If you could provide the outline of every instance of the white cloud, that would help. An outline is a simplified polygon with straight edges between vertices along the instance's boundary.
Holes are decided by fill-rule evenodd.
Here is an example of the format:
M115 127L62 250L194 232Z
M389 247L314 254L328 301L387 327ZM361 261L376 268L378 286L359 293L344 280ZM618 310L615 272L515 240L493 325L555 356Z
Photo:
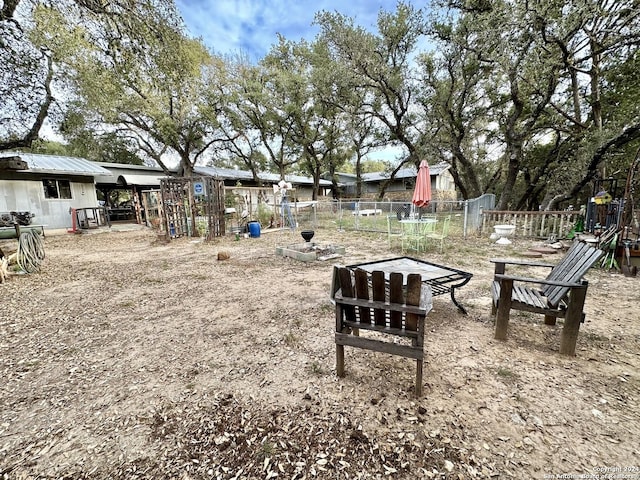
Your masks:
M312 40L319 30L312 25L315 13L323 10L332 12L337 11L353 18L357 25L367 28L375 28L378 10L395 11L396 5L395 0L353 0L345 2L341 0L318 0L310 6L307 2L295 0L177 0L176 4L184 19L190 34L196 37L202 37L204 43L217 53L228 54L247 52L252 60L260 60L277 41L277 33L283 34L287 39L298 41L302 38Z

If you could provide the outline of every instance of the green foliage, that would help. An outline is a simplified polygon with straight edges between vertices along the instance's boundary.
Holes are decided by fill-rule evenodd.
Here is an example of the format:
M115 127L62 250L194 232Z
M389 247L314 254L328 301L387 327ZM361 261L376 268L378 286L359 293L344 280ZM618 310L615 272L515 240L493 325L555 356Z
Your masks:
M284 343L289 346L293 346L299 343L299 339L294 333L290 332L289 332L284 335Z
M315 361L314 361L307 365L307 370L311 373L315 375L320 376L324 375L328 372L324 369L322 365Z
M442 153L450 152L453 173L458 187L472 195L488 187L501 194L498 208L520 205L535 209L539 203L550 206L561 201L574 201L590 179L605 172L614 161L614 153L640 137L633 125L639 124L638 107L632 102L605 98L613 92L606 85L633 55L636 49L628 49L629 41L637 42L639 17L634 11L631 3L600 5L577 2L569 5L551 1L539 3L517 2L492 2L488 8L466 5L459 9L459 15L436 20L432 25L433 36L438 42L440 55L421 57L424 75L431 90L427 90L423 102L426 111L434 104L432 120L438 126L436 140ZM635 77L622 72L620 84L632 84ZM455 10L461 6L456 2L447 2ZM482 159L493 149L492 158Z
M120 136L115 132L103 132L97 131L88 124L85 115L79 110L73 108L68 111L60 127L60 131L67 141L66 150L67 155L82 157L94 161L129 164L142 165L144 161L136 154L137 146L131 140Z
M55 127L66 111L69 102L76 101L78 92L73 88L86 63L96 59L112 65L122 58L139 54L158 33L157 25L162 22L177 31L181 25L172 0L114 0L107 2L88 2L77 0L60 2L5 2L0 19L0 35L2 46L0 50L0 99L0 112L5 120L0 126L0 149L27 148L37 139L46 119Z
M92 45L88 40L87 32L84 26L74 23L74 19L58 9L37 4L33 13L34 28L29 30L27 35L32 44L46 48L51 51L54 62L70 66L74 64L85 52L92 49Z
M214 76L220 62L210 56L200 41L190 40L165 25L158 25L162 32L162 38L149 44L143 55L121 57L115 65L94 61L85 65L78 83L86 103L83 108L97 114L102 120L135 140L139 148L148 156L162 165L162 155L170 150L180 157L183 172L189 176L197 159L211 144L215 138L217 125L206 115L210 107L203 94L209 88L208 81Z
M385 171L388 166L384 161L380 160L365 160L361 162L361 173L371 173Z
M59 142L43 140L40 139L33 142L31 149L29 149L32 153L52 155L57 155L66 156L70 155L67 145L63 144Z
M271 222L271 218L273 214L273 209L268 206L267 204L263 203L259 203L257 211L257 219L262 226L268 226Z

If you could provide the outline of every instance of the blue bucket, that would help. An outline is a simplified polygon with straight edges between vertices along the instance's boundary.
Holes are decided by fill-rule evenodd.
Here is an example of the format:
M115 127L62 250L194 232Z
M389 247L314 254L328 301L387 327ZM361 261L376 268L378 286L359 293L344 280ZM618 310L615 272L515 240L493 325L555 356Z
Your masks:
M253 221L248 223L249 233L250 237L255 238L256 238L260 237L261 227L260 228L260 223L256 221Z

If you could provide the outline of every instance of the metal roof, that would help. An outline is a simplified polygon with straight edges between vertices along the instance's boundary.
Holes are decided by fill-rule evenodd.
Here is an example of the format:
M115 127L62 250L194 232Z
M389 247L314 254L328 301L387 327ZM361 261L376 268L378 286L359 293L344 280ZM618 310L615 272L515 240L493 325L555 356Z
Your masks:
M159 167L152 167L144 165L138 165L117 163L101 162L97 163L111 172L112 177L96 177L96 184L107 184L111 185L116 184L124 187L133 185L155 187L160 188L160 179L167 177L166 173Z
M254 179L251 172L243 170L239 170L227 168L223 168L210 166L206 167L198 166L194 166L194 173L202 175L210 176L222 179L252 180Z
M136 174L124 174L118 176L117 183L125 186L134 185L151 186L160 187L160 180L167 177L163 174L150 175Z
M144 165L139 165L124 163L102 162L95 162L99 165L103 167L111 170L115 169L126 170L140 170L146 172L163 172L162 168Z
M373 173L362 174L362 180L365 182L379 182L390 178L390 172L377 172ZM399 169L394 179L415 178L417 175L417 169L413 167ZM449 164L445 162L440 162L430 167L430 176L435 176L439 175L450 168Z
M239 180L253 181L253 177L250 171L215 167L207 167L195 166L194 172L201 175L206 175L222 179ZM297 175L285 175L285 181L299 185L313 184L313 179L309 177ZM262 172L257 175L262 181L267 182L278 183L281 179L279 174ZM330 186L331 182L320 179L320 186Z
M137 165L124 164L100 162L99 164L109 170L112 175L108 177L106 176L100 176L96 177L96 184L106 184L111 185L116 184L122 186L138 185L159 187L161 178L167 177L162 169L156 167L152 167Z
M65 174L83 176L112 176L111 172L94 162L78 157L74 157L54 155L36 154L17 152L0 152L0 157L15 156L20 158L28 164L28 170L23 170L20 172L29 173Z
M121 164L115 163L97 162L110 172L110 176L96 176L96 184L116 184L125 186L130 185L159 186L161 178L166 178L167 176L162 169L155 167L151 167L140 165ZM249 182L253 181L253 177L250 171L229 168L194 166L194 174L216 177L220 179L245 181ZM293 184L302 185L313 184L313 179L308 177L296 175L286 175L285 180ZM281 177L277 174L264 172L259 174L259 178L265 182L278 183ZM320 180L320 186L330 186L331 182L324 180Z

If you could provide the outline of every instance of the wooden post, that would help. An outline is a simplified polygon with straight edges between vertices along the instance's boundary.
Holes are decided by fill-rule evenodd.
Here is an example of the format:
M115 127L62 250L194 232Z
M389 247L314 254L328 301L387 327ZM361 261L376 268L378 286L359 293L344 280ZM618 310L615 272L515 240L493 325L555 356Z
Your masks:
M344 369L344 346L336 343L336 375L343 378L345 374ZM333 271L333 276L331 290L331 298L333 299L337 291L340 290L341 284L341 270L338 266L334 266ZM342 320L344 315L342 305L336 303L335 314L335 329L336 333L342 333L343 331Z
M351 277L351 272L346 268L343 267L339 269L339 282L342 293L345 298L355 298L354 290ZM356 319L354 306L349 305L343 307L346 318L349 321L355 321Z
M336 345L337 350L336 352L337 358L336 369L336 373L338 377L344 377L345 375L344 364L344 346L342 345Z
M334 265L332 273L332 280L330 293L330 297L333 302L335 302L334 300L336 292L340 289L339 274L339 267L336 265Z
M344 345L336 344L336 373L338 377L345 377L344 358ZM342 333L342 308L340 305L336 305L336 333Z
M500 295L496 317L495 334L495 339L502 340L506 340L509 320L509 315L511 304L511 300L513 285L513 279L504 279L500 281Z
M561 336L560 347L560 353L571 356L575 355L575 349L582 316L582 311L586 297L587 283L585 280L583 288L574 288L571 290L569 302L566 314L565 321Z
M409 274L407 282L407 293L406 304L408 305L419 306L420 302L420 297L422 285L421 274ZM413 331L417 331L418 323L418 315L409 313L407 313L405 321L406 322L405 329Z
M407 291L406 304L419 307L422 287L422 280L420 274L409 274L407 281ZM416 363L415 396L418 398L422 396L423 370L423 358L417 358ZM407 313L405 321L406 323L405 328L408 330L417 331L419 327L419 315ZM413 341L414 345L419 346L422 350L423 344L423 336L424 332L422 331L418 338Z
M416 398L421 397L423 392L423 360L418 358L417 362L416 371L415 390L415 394Z

